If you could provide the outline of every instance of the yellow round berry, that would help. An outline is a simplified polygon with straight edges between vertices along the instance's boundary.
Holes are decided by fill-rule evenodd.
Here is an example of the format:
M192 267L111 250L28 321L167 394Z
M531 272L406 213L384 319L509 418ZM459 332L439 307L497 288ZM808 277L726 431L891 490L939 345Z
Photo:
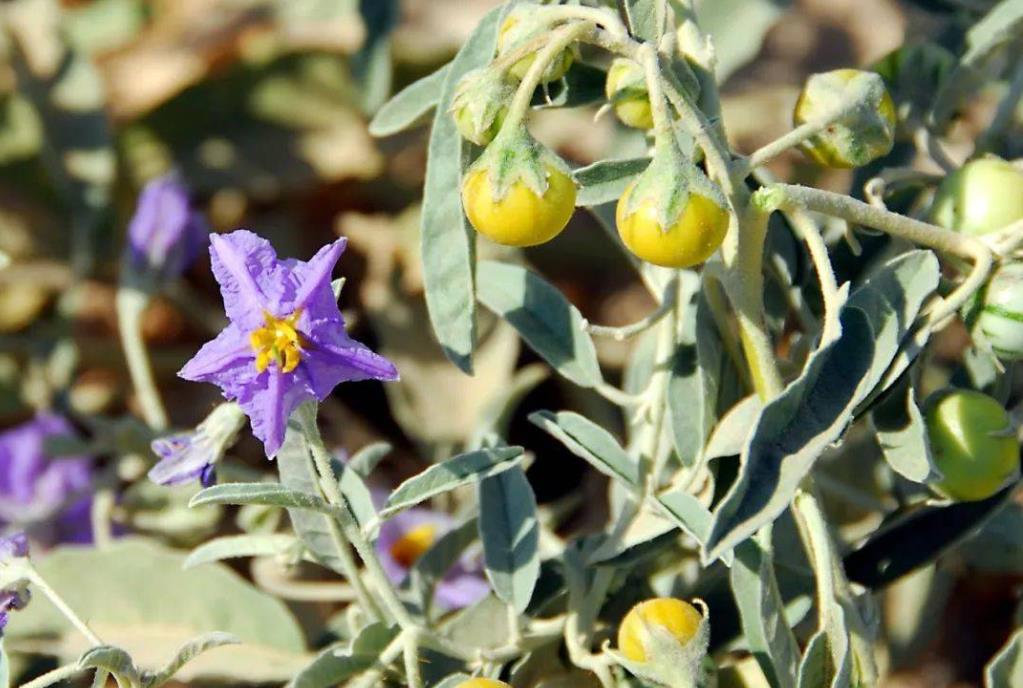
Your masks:
M473 678L459 684L457 688L511 688L510 684L498 680L476 677L478 678Z
M672 226L666 229L662 228L656 203L653 199L644 200L629 213L629 201L634 185L630 185L619 200L616 211L617 226L620 237L630 251L641 259L659 266L675 268L688 268L704 262L721 246L730 221L727 211L713 199L695 192L691 192L685 206Z
M974 236L978 236L999 230L1023 218L1023 170L1002 159L992 157L973 160L947 176L939 186L931 212L932 221L948 229Z
M532 35L519 35L523 33L517 29L519 22L518 18L513 15L505 19L500 28L497 43L498 56L504 54L532 38ZM564 77L573 63L574 57L571 49L567 48L556 56L546 68L541 78L541 82L555 81ZM524 78L536 58L536 50L516 62L508 69L508 73L515 78L520 80Z
M641 129L651 129L654 125L649 95L646 89L642 69L636 62L623 58L618 58L613 63L607 74L605 86L605 94L620 121L630 127Z
M576 195L575 181L564 172L552 166L547 166L548 188L542 196L538 195L521 180L517 180L511 184L502 198L496 198L487 168L481 168L470 172L463 183L462 192L463 207L470 222L477 231L500 244L522 247L545 243L560 233L567 224L574 211Z
M990 396L974 390L956 390L942 395L926 411L926 422L930 446L934 460L943 477L934 487L939 493L952 499L964 501L980 500L991 496L1007 483L1009 479L1018 474L1020 466L1020 451L1008 414L999 402Z
M618 649L627 659L641 664L647 661L643 640L653 626L660 627L670 633L683 646L689 643L697 633L703 618L700 612L689 603L673 598L655 598L636 604L626 615L618 629Z

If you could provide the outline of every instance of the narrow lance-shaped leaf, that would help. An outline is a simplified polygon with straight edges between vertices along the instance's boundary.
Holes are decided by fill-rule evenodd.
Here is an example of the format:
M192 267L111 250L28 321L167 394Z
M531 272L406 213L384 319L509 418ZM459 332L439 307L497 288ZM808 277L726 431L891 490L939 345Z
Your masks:
M639 468L636 461L627 454L610 433L582 416L573 412L565 411L554 413L547 411L539 411L529 415L529 420L558 439L573 453L588 462L599 471L634 488L639 485Z
M323 650L309 665L304 668L288 683L286 688L328 688L344 682L349 678L370 668L377 660L382 652L397 636L398 631L397 627L389 627L381 623L374 623L362 629L348 648L341 644L333 645Z
M1023 685L1023 629L1018 629L1010 638L1006 644L988 664L985 668L985 688L999 688Z
M788 506L800 482L824 450L841 437L857 406L882 378L927 296L936 288L938 281L937 258L928 251L911 251L891 261L852 295L840 314L841 332L833 340L827 341L810 357L801 375L763 409L757 426L743 450L738 478L715 511L714 519L704 554L705 561L711 561L773 520Z
M226 483L205 488L191 498L189 504L190 508L208 504L231 504L235 505L250 504L276 506L292 509L300 509L328 514L333 512L335 508L321 498L291 489L277 483Z
M232 558L260 556L273 556L282 554L299 545L297 539L290 535L282 534L260 533L218 537L195 548L188 556L183 565L186 569L205 564Z
M772 688L784 688L795 685L800 654L798 646L785 618L784 602L779 591L770 550L762 546L757 538L751 538L735 548L735 559L730 571L731 587L739 610L746 642Z
M183 645L168 664L157 673L147 678L144 682L144 688L157 688L171 679L187 664L200 655L214 648L229 645L237 644L241 642L237 637L229 633L217 632L210 632L194 638Z
M486 15L452 61L440 93L429 142L421 222L421 239L423 274L427 306L434 331L446 356L463 371L472 373L472 354L476 339L474 274L475 252L475 235L464 216L458 191L468 145L462 140L448 111L458 80L466 73L487 63L494 53L498 24L506 9L497 7Z
M311 433L318 433L316 427L316 403L308 402L298 407L289 420L284 442L276 458L281 483L289 489L319 498L321 494L313 464L310 442ZM330 528L329 516L307 510L291 509L288 513L295 531L316 560L335 571L343 572L344 568L338 556Z
M440 494L470 483L508 470L519 464L523 457L522 447L501 447L492 449L482 449L458 455L440 463L435 464L404 482L392 492L380 516L385 519L400 511Z
M450 65L448 64L411 84L395 95L380 108L369 124L369 131L373 136L382 137L393 135L412 126L436 106L440 97L441 90L450 70Z
M938 480L942 477L932 457L924 418L916 402L916 395L908 374L904 374L871 411L871 420L885 459L892 469L907 479L919 483L926 483Z
M478 298L482 304L511 324L520 334L527 344L563 376L583 387L595 387L602 379L593 342L585 328L585 321L577 309L569 303L562 293L538 275L520 266L482 260L479 269L486 279L480 280L477 289Z
M621 160L603 160L574 170L573 175L578 186L576 206L587 207L615 201L622 195L626 188L650 163L650 158L634 158Z
M540 570L539 551L539 526L537 521L535 496L522 468L517 467L479 482L479 498L480 506L479 529L483 545L486 573L497 596L520 613L525 611L531 599Z
M715 421L718 396L718 375L722 364L723 346L705 300L696 291L692 297L682 319L682 334L672 360L671 372L666 392L674 448L684 466L693 466L707 441Z

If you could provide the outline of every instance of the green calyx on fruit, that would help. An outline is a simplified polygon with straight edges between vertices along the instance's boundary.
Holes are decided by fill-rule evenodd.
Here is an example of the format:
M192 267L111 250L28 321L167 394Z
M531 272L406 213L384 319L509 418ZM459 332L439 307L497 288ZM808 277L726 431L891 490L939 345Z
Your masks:
M998 157L986 157L970 161L944 179L937 190L930 214L932 222L948 229L972 236L979 236L1000 230L1023 218L1023 170Z
M608 71L605 86L605 94L620 121L628 126L639 129L651 129L654 125L650 101L643 68L635 61L625 58L616 58Z
M855 105L842 117L826 126L822 131L803 142L801 150L821 165L836 168L848 168L861 167L891 151L894 141L896 118L894 105L884 86L883 79L876 73L850 69L840 69L813 75L807 80L796 104L793 115L794 124L799 125L826 117L844 104L851 102Z
M458 83L450 110L458 130L462 137L480 146L485 146L492 141L500 130L508 111L508 105L514 95L514 89L501 73L491 68L482 68L468 72Z
M975 390L946 390L931 396L925 404L925 416L931 453L937 468L944 476L931 487L940 494L954 500L967 501L981 500L991 496L1019 474L1019 446L1009 415L998 401L989 396Z
M498 32L497 53L499 57L505 55L514 50L547 33L562 20L553 16L547 7L530 3L521 3L514 6L502 23ZM548 64L541 77L542 84L563 78L574 61L575 56L572 48L566 48ZM520 80L524 78L536 58L536 51L532 51L512 64L508 69L508 73L513 77Z

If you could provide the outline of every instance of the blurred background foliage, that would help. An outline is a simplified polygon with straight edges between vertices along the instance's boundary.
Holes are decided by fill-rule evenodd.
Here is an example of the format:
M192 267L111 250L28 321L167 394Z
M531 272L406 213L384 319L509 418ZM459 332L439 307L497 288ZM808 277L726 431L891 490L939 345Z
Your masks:
M403 374L400 385L344 385L322 407L328 441L351 452L385 437L397 447L381 466L396 481L470 441L478 426L513 399L524 400L510 420L509 440L537 453L529 475L539 499L569 532L583 532L604 522L606 481L525 418L537 408L574 408L607 427L621 427L617 412L597 396L551 377L506 324L482 317L475 377L465 376L449 363L433 339L426 314L418 255L418 207L425 167L426 127L376 141L367 131L367 121L390 94L446 62L495 0L16 0L0 5L0 260L0 426L12 425L53 404L72 412L100 456L134 446L141 466L150 464L144 427L130 419L135 403L117 339L114 296L125 225L144 181L177 168L216 231L245 227L268 237L281 255L305 257L337 234L349 236L342 305L354 334L394 361ZM928 38L959 52L966 28L993 3L984 0L703 0L701 18L716 40L728 132L739 150L749 152L789 129L793 102L807 74L845 66L868 66L900 45ZM1023 508L1003 510L985 532L889 588L883 606L891 675L886 686L979 686L983 663L1003 644L1014 621L1023 580ZM201 420L218 399L215 388L178 382L173 374L223 320L207 258L145 313L145 335L174 426L190 426ZM651 308L649 297L591 217L578 212L567 232L525 256L595 322L624 325ZM594 122L595 107L537 111L530 126L537 137L575 164L640 154L646 141L607 115ZM881 483L877 442L864 432L827 457L821 486L862 495L863 506L831 515L847 543L877 527L892 486ZM180 501L142 480L121 499L118 516L125 526L188 545L226 528L216 512L191 513ZM790 153L770 165L776 177L856 194L859 186L849 172L823 170ZM950 152L968 151L1006 85L996 82L975 95L949 134ZM951 375L950 363L964 346L965 332L949 327L936 345L934 389ZM247 436L231 455L235 470L263 469L260 446ZM630 345L602 339L598 352L607 370L623 372ZM274 528L273 516L248 510L238 514L241 529ZM1007 157L1023 154L1019 116L1005 135ZM855 274L857 258L837 252L836 268ZM813 284L806 266L795 261L790 279ZM496 256L508 249L486 244L480 253Z

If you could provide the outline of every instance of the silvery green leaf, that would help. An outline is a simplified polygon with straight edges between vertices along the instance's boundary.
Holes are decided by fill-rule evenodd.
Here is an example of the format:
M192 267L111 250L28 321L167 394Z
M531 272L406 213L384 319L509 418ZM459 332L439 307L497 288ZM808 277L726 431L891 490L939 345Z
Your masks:
M144 688L157 688L171 679L187 664L202 654L214 648L229 645L237 644L241 642L238 638L231 634L220 632L210 632L194 638L183 645L177 652L174 657L167 665L154 675L146 679L143 684Z
M718 83L723 83L739 68L750 61L760 52L763 41L768 32L791 4L791 0L701 0L697 5L696 13L701 30L709 34L713 42L716 59L715 75Z
M349 678L370 668L377 660L382 652L394 639L398 633L398 627L390 627L378 622L363 628L348 647L342 644L333 645L320 652L313 661L294 676L287 684L287 688L328 688L344 682Z
M119 686L138 686L140 682L139 671L129 654L121 648L104 645L90 648L80 657L78 663L80 667L103 670L108 672L115 677Z
M180 647L198 635L218 631L238 636L242 644L214 649L186 665L176 676L181 682L198 681L243 684L283 682L308 661L302 629L282 602L257 589L225 565L215 564L183 570L183 554L138 538L121 538L103 548L59 547L33 560L40 574L82 618L99 629L105 642L127 651L139 667L162 666ZM87 641L43 595L37 595L4 632L9 652L32 645L33 653L53 654L65 663L74 660L89 647Z
M347 461L347 467L351 469L363 479L368 479L373 470L385 456L391 452L393 448L391 444L387 442L382 441L369 444L358 451Z
M614 479L623 481L634 488L639 486L639 468L637 462L625 452L614 437L606 430L577 413L566 411L554 413L547 411L539 411L530 414L529 420L558 439L574 454L585 460L602 473Z
M409 572L408 579L413 589L417 592L422 609L428 609L434 587L458 561L464 551L478 537L478 526L475 519L470 519L442 535L433 545L416 560Z
M810 639L799 667L798 681L795 685L799 688L835 688L848 687L850 683L850 671L847 647L831 648L826 634L823 630L818 632ZM836 655L840 662L837 666L835 662Z
M393 135L414 125L437 105L444 82L452 65L447 64L428 75L414 82L395 95L379 109L369 124L369 131L373 136L382 137Z
M501 600L493 595L488 595L477 603L461 610L444 621L443 630L453 643L484 648L493 648L505 645L509 642L508 606Z
M672 359L670 376L666 392L667 404L674 447L683 465L689 467L694 466L707 441L715 421L718 398L718 376L723 361L724 349L708 306L698 291L693 291L690 301L685 309L681 325L681 335Z
M942 479L941 473L934 463L930 448L927 430L923 416L917 404L915 390L911 383L910 376L906 373L895 383L872 409L871 420L885 459L893 470L907 479L919 483L926 483Z
M363 43L359 50L348 59L349 67L358 85L357 97L364 112L371 113L377 111L384 103L392 89L392 67L390 34L399 19L400 11L398 0L374 0L370 2L360 1L358 6L366 32Z
M480 261L479 269L486 277L477 284L477 294L480 302L515 328L530 347L562 375L582 387L595 387L602 379L593 342L585 328L585 322L578 310L564 296L561 292L538 275L520 266L490 261Z
M786 620L784 602L779 591L770 550L761 546L757 538L752 538L737 546L734 553L735 558L730 571L731 588L741 617L744 635L748 648L755 658L772 688L784 688L795 685L800 655L798 646Z
M938 262L930 251L911 251L889 262L851 296L840 313L841 332L832 341L825 341L809 359L801 375L763 409L758 424L743 450L738 478L716 509L704 554L706 561L710 561L734 546L777 517L789 504L801 479L809 472L817 458L832 444L841 438L856 408L883 377L924 302L938 284Z
M970 28L966 35L967 50L961 59L962 63L968 65L974 64L982 60L993 51L1010 42L1019 39L1023 33L1023 3L1018 0L1003 0L992 7L985 16Z
M437 495L476 481L493 476L517 466L523 460L523 451L521 447L502 447L490 449L483 449L461 454L429 467L420 473L405 481L392 492L380 514L380 519L386 519L401 511Z
M645 40L651 40L656 41L660 35L659 27L656 26L656 7L659 0L627 0L625 6L630 26L634 35ZM667 7L669 3L663 3L663 7Z
M232 558L281 555L293 549L299 543L294 536L283 534L261 533L218 537L197 547L188 555L183 566L188 568Z
M519 466L479 482L479 532L483 545L486 573L497 596L520 613L525 611L531 599L540 570L539 549L539 527L536 514L536 499L523 470Z
M289 419L284 442L276 457L281 484L289 489L320 499L321 493L309 443L319 436L316 426L317 405L311 401L299 406ZM321 513L300 509L289 509L288 514L296 533L314 558L325 566L342 573L345 569L338 557L331 530L330 517Z
M573 175L578 186L576 206L592 206L617 201L631 182L649 165L650 159L645 157L619 160L602 160L574 170Z
M740 455L751 431L756 427L758 417L762 409L762 403L758 395L754 394L744 398L723 415L714 428L704 450L704 456L707 461L719 458Z
M984 674L984 688L1006 688L1023 685L1023 629L1017 629L1009 640L987 665Z
M681 489L674 489L658 495L657 499L664 509L664 514L670 519L681 529L696 540L700 545L704 547L712 524L712 515L708 508L704 506L692 495ZM725 551L720 555L725 564L730 564L733 554L729 551Z
M195 494L189 502L189 507L194 507L210 504L250 504L267 505L307 510L327 514L332 513L335 508L320 497L293 490L278 483L225 483L206 488Z
M495 50L498 25L505 11L504 6L492 10L486 15L452 61L441 90L430 136L421 220L421 245L424 286L430 319L439 342L448 359L466 373L472 373L472 355L476 338L474 270L475 256L475 233L468 225L462 210L459 190L462 170L467 161L468 145L462 140L448 111L458 81L464 74L489 62Z
M923 506L887 523L851 552L844 557L843 563L849 579L871 589L876 589L933 560L981 528L1004 507L1019 484L1018 480L986 500L954 503L944 506Z

